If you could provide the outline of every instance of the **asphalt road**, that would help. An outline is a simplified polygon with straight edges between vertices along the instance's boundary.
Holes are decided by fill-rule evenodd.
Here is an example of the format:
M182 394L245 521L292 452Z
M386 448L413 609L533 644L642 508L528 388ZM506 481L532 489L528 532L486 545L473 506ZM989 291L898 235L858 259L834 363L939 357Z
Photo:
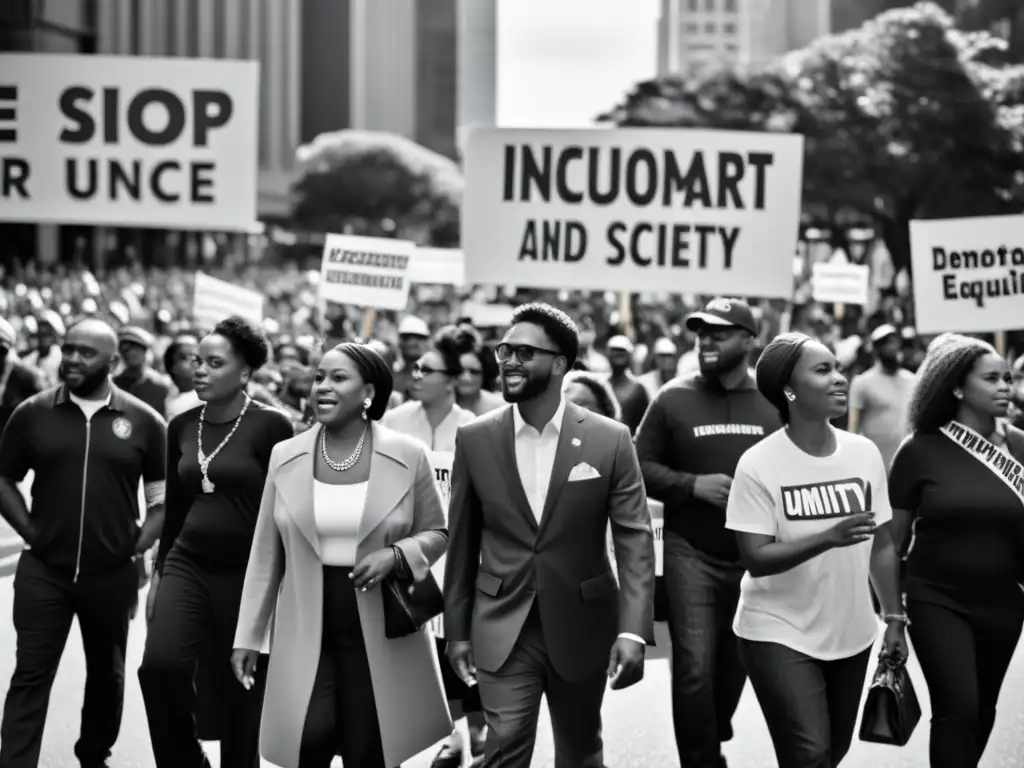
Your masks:
M609 693L605 701L606 763L617 768L651 768L677 765L671 731L668 662L655 656L649 663L644 681L629 690ZM42 768L78 768L72 752L78 731L81 697L85 671L78 628L73 629L55 685L44 738ZM110 765L119 768L153 768L153 763L144 710L135 672L139 666L145 635L145 625L140 617L133 622L129 646L127 695L122 731ZM981 768L1019 768L1024 762L1024 652L1018 653L1005 684L996 730ZM842 768L921 768L927 765L928 714L926 696L918 668L911 668L920 692L925 714L910 744L902 749L856 743ZM736 719L737 738L725 749L731 768L770 768L775 765L768 736L757 702L748 686ZM12 578L1 578L0 583L0 694L5 695L14 663L14 634L10 622L12 602ZM534 766L546 768L553 766L551 728L543 715ZM428 768L433 749L406 764L406 768ZM215 745L210 751L214 768L218 765Z

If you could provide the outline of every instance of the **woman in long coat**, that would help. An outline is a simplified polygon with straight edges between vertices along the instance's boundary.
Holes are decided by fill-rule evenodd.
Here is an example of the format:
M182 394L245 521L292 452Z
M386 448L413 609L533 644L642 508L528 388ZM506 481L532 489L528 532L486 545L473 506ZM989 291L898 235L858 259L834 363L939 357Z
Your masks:
M248 684L267 632L272 631L260 741L261 757L282 768L327 768L336 753L341 755L346 768L386 768L396 766L450 734L452 725L441 681L435 647L428 629L393 641L385 637L380 584L394 569L421 581L448 546L444 516L425 448L414 440L376 424L386 407L391 390L391 373L379 355L361 344L343 344L323 356L312 393L320 426L279 444L272 455L243 592L232 663L243 686Z

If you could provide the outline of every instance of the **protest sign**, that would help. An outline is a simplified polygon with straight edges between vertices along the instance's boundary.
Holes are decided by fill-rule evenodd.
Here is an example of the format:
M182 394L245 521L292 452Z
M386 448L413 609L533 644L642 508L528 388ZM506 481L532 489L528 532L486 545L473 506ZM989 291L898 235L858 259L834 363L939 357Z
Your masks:
M655 575L659 577L663 575L664 547L664 506L662 502L648 498L648 507L651 517L652 530L654 537L655 569ZM608 540L609 556L613 570L617 570L617 565L614 548L611 525L609 523L608 534Z
M257 220L259 64L255 61L32 54L0 54L0 220L220 230L251 230Z
M866 265L818 263L812 266L812 297L817 302L846 304L862 306L868 304L870 289L870 269Z
M410 269L415 256L415 245L411 242L392 239L330 234L325 241L319 286L322 300L361 307L392 310L404 310L408 302L411 279Z
M211 328L219 322L232 315L238 315L261 326L263 319L263 296L259 293L207 275L197 271L195 278L193 305L193 316L196 323L202 327Z
M413 283L422 284L461 286L465 285L463 252L459 249L424 247L417 247L414 260L411 266L410 279Z
M493 304L470 301L465 301L461 309L461 315L470 318L475 327L482 328L507 328L511 323L514 307L507 304Z
M948 331L970 333L1024 329L1024 215L935 220L918 220L910 223L916 326L919 333L939 333Z
M430 463L435 475L435 482L441 497L443 509L447 518L451 489L451 474L454 456L454 452L441 452L435 451L430 453ZM432 566L431 571L439 586L443 587L443 582L445 562L445 557L443 556ZM443 621L443 616L439 615L431 621L430 626L435 636L444 638Z
M795 134L751 133L681 129L539 130L473 129L468 140L462 219L462 239L468 283L566 289L706 293L790 299L792 293L792 258L796 250L801 202L803 138Z

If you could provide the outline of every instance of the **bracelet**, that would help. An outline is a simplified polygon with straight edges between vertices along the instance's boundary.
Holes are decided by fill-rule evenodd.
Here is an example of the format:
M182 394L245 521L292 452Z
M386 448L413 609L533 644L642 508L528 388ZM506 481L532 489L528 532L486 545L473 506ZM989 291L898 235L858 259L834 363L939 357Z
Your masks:
M904 613L883 613L881 618L887 623L894 622L902 623L904 626L908 627L912 624L908 616Z

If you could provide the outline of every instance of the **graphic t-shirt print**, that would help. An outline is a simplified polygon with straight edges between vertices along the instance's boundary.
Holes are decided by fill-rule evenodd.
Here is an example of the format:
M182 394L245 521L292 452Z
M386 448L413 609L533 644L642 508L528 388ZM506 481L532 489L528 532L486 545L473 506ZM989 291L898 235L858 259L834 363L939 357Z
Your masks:
M848 478L839 480L792 486L785 486L781 488L784 515L788 521L816 521L847 516L870 511L872 507L871 488L870 483L860 478Z

